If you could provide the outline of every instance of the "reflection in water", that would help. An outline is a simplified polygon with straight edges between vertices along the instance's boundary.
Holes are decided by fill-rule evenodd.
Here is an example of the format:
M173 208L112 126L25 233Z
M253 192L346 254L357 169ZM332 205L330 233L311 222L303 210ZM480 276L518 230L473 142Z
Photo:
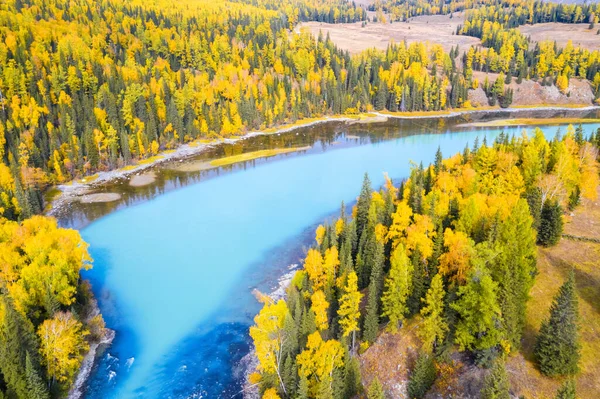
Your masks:
M155 183L139 187L130 187L128 177L100 185L94 192L116 192L122 195L120 200L111 202L82 204L78 202L74 202L64 209L58 210L55 215L62 226L81 229L93 221L109 213L156 197L172 190L229 173L255 167L266 162L330 150L341 149L352 146L369 144L396 138L420 134L441 134L454 131L475 130L485 132L486 128L467 128L455 126L466 123L504 118L522 118L535 117L544 118L571 117L596 118L600 117L600 111L579 111L575 110L547 111L523 111L518 113L501 111L476 113L449 118L429 119L392 119L384 123L369 124L334 122L317 125L307 128L302 128L286 133L256 136L232 143L225 143L212 146L201 153L185 160L168 163L153 168L156 175ZM312 147L308 150L279 155L271 158L258 159L223 167L188 172L177 170L178 165L205 162L215 159L263 149L307 147Z

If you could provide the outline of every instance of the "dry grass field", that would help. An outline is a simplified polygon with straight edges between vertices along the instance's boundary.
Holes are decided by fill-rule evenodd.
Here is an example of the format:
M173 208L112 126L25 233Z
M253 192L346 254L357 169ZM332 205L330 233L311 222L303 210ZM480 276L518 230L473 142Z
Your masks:
M434 16L423 16L411 18L409 22L379 23L368 23L363 28L361 22L346 24L332 24L313 22L300 24L297 29L308 28L316 37L320 30L325 36L328 32L332 41L340 48L354 54L370 48L375 48L385 50L391 41L398 43L405 40L409 43L420 41L441 44L446 52L457 45L462 49L466 49L473 45L480 45L480 40L474 37L455 35L456 28L463 21L459 14L453 17L436 15Z
M532 352L535 341L535 337L543 319L547 318L552 299L572 268L575 270L576 284L579 298L580 326L580 341L582 346L580 367L582 371L577 378L577 391L579 399L589 399L598 398L600 394L600 327L600 244L590 242L562 239L557 246L550 248L540 248L538 255L538 273L528 306L526 331L524 336L522 353L510 358L507 366L513 390L527 398L552 398L562 381L548 378L541 375L534 366ZM600 239L600 200L592 201L584 200L582 205L573 212L572 216L566 218L565 233L573 235Z
M574 46L579 46L587 49L591 51L596 50L600 50L600 35L597 36L598 26L590 30L588 23L578 24L548 23L543 24L525 25L518 28L524 34L529 37L535 42L550 40L551 41L556 41L559 47L564 47L570 39Z

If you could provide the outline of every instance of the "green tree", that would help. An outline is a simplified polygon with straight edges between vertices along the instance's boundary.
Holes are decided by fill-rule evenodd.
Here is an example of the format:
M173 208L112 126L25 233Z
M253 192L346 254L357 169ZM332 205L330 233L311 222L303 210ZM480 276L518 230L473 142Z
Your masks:
M420 353L417 359L414 369L411 374L408 384L408 394L410 399L422 399L435 381L436 377L436 371L433 359L429 354L424 353Z
M363 336L366 341L372 343L376 340L379 328L379 305L382 287L382 279L384 258L383 247L381 243L377 242L377 247L375 254L368 291L367 305L363 331L364 335Z
M351 398L362 391L363 387L361 381L360 365L358 359L353 356L346 356L345 369L345 387L344 398Z
M28 398L33 399L49 399L50 397L46 384L39 370L39 367L36 367L33 362L29 353L27 353L26 356L26 369L25 369L27 381L28 390L29 394Z
M503 324L506 336L513 348L519 348L521 337L526 321L526 305L536 272L536 257L537 249L535 243L535 233L532 227L532 220L526 199L521 199L513 208L507 220L499 225L496 244L499 252L495 259L493 270L493 279L499 283L498 301L502 312Z
M27 373L27 360L28 354L37 354L37 342L28 321L19 313L14 308L12 303L6 295L0 295L0 368L5 382L9 390L13 392L18 399L28 399L32 397L33 369L29 375Z
M444 317L444 304L445 292L441 275L437 274L433 277L433 280L424 300L425 306L420 310L423 317L423 321L418 332L419 337L423 343L423 349L428 353L432 352L435 348L437 343L442 342L448 330L448 326Z
M567 379L563 384L558 390L554 399L577 399L576 388L576 384L574 379Z
M497 300L498 284L492 280L488 273L482 270L472 273L466 285L459 288L457 301L449 305L460 315L456 327L455 340L462 350L485 350L494 347L500 342L501 336L500 326L502 322L501 311Z
M572 270L566 281L560 288L550 308L550 318L542 322L534 350L535 357L541 371L548 376L566 375L575 375L579 369L578 364L580 357L580 350L578 330L578 301L575 289L575 276Z
M544 246L552 246L558 243L562 235L563 229L562 208L558 202L553 200L548 200L543 205L541 213L540 225L538 233L538 243Z
M356 235L359 241L361 240L363 232L367 225L372 193L373 191L372 187L371 182L367 173L365 173L361 190L357 203L356 222Z
M369 387L368 393L367 395L368 399L385 399L385 394L384 396L383 388L377 376L376 375Z
M481 394L481 399L510 399L509 387L510 388L504 362L497 359L491 369L485 377Z
M407 300L411 291L412 273L413 266L407 255L403 245L399 244L392 252L390 261L391 265L390 271L385 283L385 290L382 299L383 315L389 318L390 322L389 325L392 332L396 332L400 323L404 320L405 316L408 311Z

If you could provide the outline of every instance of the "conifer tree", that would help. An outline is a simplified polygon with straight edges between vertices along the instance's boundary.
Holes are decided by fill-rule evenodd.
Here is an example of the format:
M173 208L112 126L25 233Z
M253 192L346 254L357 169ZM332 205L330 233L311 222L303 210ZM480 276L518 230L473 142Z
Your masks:
M580 349L578 329L578 301L575 289L575 276L572 270L566 281L560 288L551 306L549 319L542 322L534 350L535 357L541 372L549 376L566 375L575 375L579 369Z
M436 371L434 362L432 357L425 353L420 353L417 359L414 369L411 374L408 384L408 394L410 399L422 399L435 381L436 377Z
M500 325L502 321L500 308L497 301L498 286L484 270L478 270L472 274L467 284L458 289L458 299L449 306L459 314L459 319L456 325L456 342L462 350L485 350L494 347L500 342L501 336Z
M308 399L310 398L309 385L307 377L303 375L300 375L300 379L298 385L297 394L296 398L299 399Z
M418 313L421 307L421 300L425 295L427 288L426 273L424 261L421 258L421 253L418 247L411 254L410 260L413 272L412 275L412 285L408 302L409 311L411 315Z
M384 396L383 388L377 376L376 375L369 387L368 393L367 395L368 399L385 399L385 394Z
M27 354L37 354L37 342L32 332L21 314L14 309L12 303L6 295L0 295L0 316L4 316L0 320L0 368L5 382L10 391L14 392L18 398L29 398L31 389L35 387L31 384L34 382L33 369L29 369L33 374L27 375Z
M481 393L481 399L510 399L509 384L504 362L497 359L489 372L484 379L483 386Z
M541 213L540 225L538 233L538 243L544 246L552 246L558 243L562 235L563 230L562 209L558 202L553 200L548 200L543 205Z
M371 202L371 196L373 191L372 187L371 182L367 173L365 173L361 190L358 200L357 205L357 211L355 220L356 222L356 235L360 243L362 238L363 232L367 225L368 219L369 210Z
M436 176L437 176L442 169L442 165L443 157L440 146L439 145L435 155L434 169Z
M360 366L359 362L357 358L353 356L346 356L345 371L345 390L344 392L345 398L350 398L361 392L363 388L362 387L361 379Z
M419 337L423 343L423 348L425 352L430 353L434 350L436 344L443 340L448 330L448 326L444 317L444 302L445 294L442 276L437 273L433 278L429 289L424 300L425 306L420 310L423 317L423 321L418 332Z
M495 260L495 264L493 268L493 277L499 284L498 302L502 310L502 315L506 337L510 342L512 347L517 349L520 345L521 337L526 321L526 306L530 290L533 284L533 278L536 273L536 258L535 233L532 227L532 221L526 200L520 199L513 208L511 213L507 220L498 226L498 236L496 244L500 251Z
M396 332L399 324L403 321L408 311L407 302L411 290L412 272L413 267L407 255L403 245L399 244L392 252L390 261L391 265L389 275L386 279L385 284L385 290L382 299L383 315L389 318L390 322L389 324L391 332Z
M28 398L33 399L49 399L50 397L49 393L44 380L40 373L39 368L34 365L29 352L26 355L26 367L25 371L27 380L27 385L29 394Z
M383 265L384 261L383 246L381 243L377 242L376 258L372 269L370 282L368 292L367 307L363 330L364 334L364 338L367 342L372 343L376 341L379 325L379 305L382 287L383 273Z
M567 379L563 384L558 390L554 399L577 399L576 388L576 384L574 379Z

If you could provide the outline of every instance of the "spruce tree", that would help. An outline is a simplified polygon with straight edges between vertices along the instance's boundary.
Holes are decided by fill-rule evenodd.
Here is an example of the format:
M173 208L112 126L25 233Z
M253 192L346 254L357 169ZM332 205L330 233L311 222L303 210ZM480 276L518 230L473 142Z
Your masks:
M580 204L581 190L579 186L576 186L573 190L569 196L568 205L568 209L572 211L573 210Z
M385 281L385 290L382 299L383 315L388 317L390 321L389 327L392 332L396 332L399 325L404 319L408 311L407 301L411 291L412 281L412 264L407 256L403 245L399 244L392 252L390 261L391 265L389 274Z
M357 358L352 356L346 356L345 369L345 398L351 398L358 394L362 391L361 375L360 370L360 366L359 362Z
M411 255L411 260L413 273L412 280L412 288L408 303L409 310L411 315L418 313L421 307L421 300L425 295L427 287L425 264L421 258L421 252L417 246Z
M420 353L417 359L414 369L411 374L408 384L408 394L410 399L422 399L435 381L436 377L436 371L433 359L430 355L424 353Z
M483 387L481 393L481 399L510 399L509 386L508 378L506 373L504 361L497 360L494 364L492 368L486 376L484 380Z
M4 321L0 326L0 367L5 381L9 390L15 393L17 397L25 399L30 397L30 387L33 387L33 369L29 370L32 372L29 377L27 373L27 354L32 355L37 354L37 343L36 338L28 323L19 312L16 311L7 296L0 295L0 308L2 308L4 315ZM30 358L30 362L34 360Z
M574 379L568 379L558 390L554 399L577 399L576 390L576 384Z
M306 376L302 375L300 378L298 385L297 394L296 398L299 399L309 399L310 395L309 389L309 385L308 380Z
M368 396L367 394L368 399L385 399L385 394L384 396L383 388L379 380L376 376L371 383L370 387L369 385Z
M550 308L550 317L542 323L534 350L536 360L541 371L548 376L573 375L577 373L579 369L578 364L580 356L580 349L578 331L578 301L575 289L575 276L572 270L567 280L560 288Z
M371 202L372 188L371 182L367 173L365 173L363 182L360 194L358 200L357 204L356 223L356 235L360 243L360 239L361 240L363 232L367 225L368 219L369 210Z
M49 393L43 378L40 373L39 368L35 366L33 362L29 353L26 353L26 368L25 370L29 395L28 398L31 399L49 399L50 397Z
M433 278L429 289L424 300L424 307L420 310L423 317L423 321L418 331L418 335L423 344L423 349L429 353L433 352L437 344L443 341L448 330L448 325L444 316L444 301L446 294L444 288L442 276L437 273Z
M536 187L532 187L527 190L525 194L529 207L530 213L533 219L532 227L538 232L541 221L542 199L542 193L540 188Z
M538 243L544 246L552 246L558 243L562 235L563 229L562 208L558 202L554 200L547 200L542 207L539 230L538 231Z
M434 169L436 176L437 176L442 169L442 165L443 157L440 146L439 145L435 155Z
M364 324L364 339L372 344L376 340L379 326L379 303L382 289L384 256L383 255L383 246L381 243L377 242L376 258L373 264L369 286L368 295L368 299L365 319Z

